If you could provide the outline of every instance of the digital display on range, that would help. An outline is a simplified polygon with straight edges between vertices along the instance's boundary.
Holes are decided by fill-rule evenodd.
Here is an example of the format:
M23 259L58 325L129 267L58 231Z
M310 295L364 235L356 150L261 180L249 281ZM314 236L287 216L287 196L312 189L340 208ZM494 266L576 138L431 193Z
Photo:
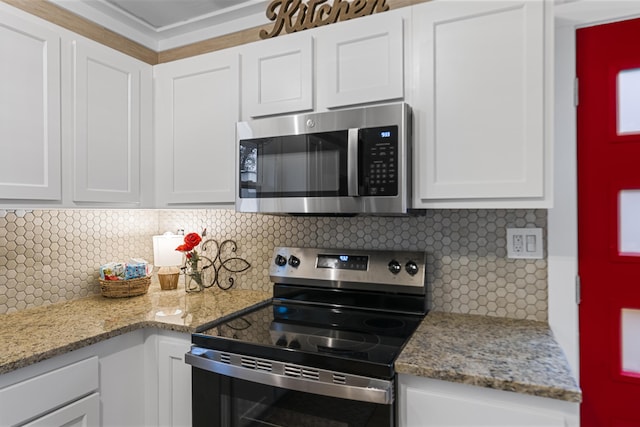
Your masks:
M317 268L339 269L344 270L362 270L364 271L368 269L368 265L369 257L360 255L324 255L322 254L317 256Z

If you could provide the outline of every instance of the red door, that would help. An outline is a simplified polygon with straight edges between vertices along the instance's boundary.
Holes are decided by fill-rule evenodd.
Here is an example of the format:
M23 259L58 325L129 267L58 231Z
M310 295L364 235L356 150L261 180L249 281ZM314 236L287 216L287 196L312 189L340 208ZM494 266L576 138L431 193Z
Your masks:
M640 19L636 19L577 30L577 72L579 80L578 133L578 203L579 267L582 289L580 309L580 372L583 400L581 414L582 426L640 427Z

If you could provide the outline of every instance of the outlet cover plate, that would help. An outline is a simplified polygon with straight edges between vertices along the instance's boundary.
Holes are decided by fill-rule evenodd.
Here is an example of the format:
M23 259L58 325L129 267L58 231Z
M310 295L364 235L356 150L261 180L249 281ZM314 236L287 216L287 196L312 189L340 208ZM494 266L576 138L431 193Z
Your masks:
M507 257L513 259L543 259L543 247L542 228L507 228Z

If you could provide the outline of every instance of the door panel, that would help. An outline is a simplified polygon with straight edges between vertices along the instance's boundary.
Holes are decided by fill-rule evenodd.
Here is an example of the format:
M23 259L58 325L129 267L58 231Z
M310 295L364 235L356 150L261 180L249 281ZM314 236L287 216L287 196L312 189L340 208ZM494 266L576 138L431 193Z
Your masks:
M234 172L235 168L235 123L239 120L240 74L239 56L235 49L207 54L159 65L155 69L155 112L157 205L167 207L221 203L233 203L235 190Z
M462 200L471 201L497 201L501 199L543 198L549 195L545 183L545 163L550 161L545 146L545 24L547 11L543 2L522 1L478 2L429 2L416 8L413 18L415 55L420 71L416 80L418 100L414 101L414 120L416 124L416 153L419 159L416 168L417 198L429 203Z
M318 58L317 71L318 85L317 90L318 108L337 108L345 106L396 99L401 99L404 95L404 79L403 46L404 40L402 11L391 11L348 22L336 24L323 29L317 35Z
M141 112L140 107L141 97L140 93L141 77L143 65L136 60L109 49L77 40L74 44L74 103L73 107L74 171L74 202L140 202L140 147L141 141L140 122Z
M314 106L313 89L313 38L307 34L297 34L282 38L276 38L245 46L242 51L243 117L247 119L271 115L313 110Z
M640 53L635 46L640 34L640 20L636 19L577 30L577 69L580 85L578 113L578 191L579 269L582 287L580 318L581 385L583 390L582 426L639 426L640 420L637 404L640 399L640 374L634 370L639 364L640 302L640 176L638 165L640 154Z
M2 103L0 107L0 199L61 200L60 78L60 36L53 31L0 11L0 97Z

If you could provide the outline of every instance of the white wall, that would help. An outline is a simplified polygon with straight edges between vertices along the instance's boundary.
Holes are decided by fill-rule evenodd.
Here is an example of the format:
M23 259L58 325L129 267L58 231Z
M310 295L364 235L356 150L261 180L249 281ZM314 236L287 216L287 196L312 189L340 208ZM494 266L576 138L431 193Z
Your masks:
M576 301L576 282L578 257L577 244L577 230L576 121L576 113L574 104L575 56L575 30L572 24L556 19L555 38L555 105L554 150L554 208L548 211L548 276L549 322L556 338L564 351L577 378L579 371L578 308Z

